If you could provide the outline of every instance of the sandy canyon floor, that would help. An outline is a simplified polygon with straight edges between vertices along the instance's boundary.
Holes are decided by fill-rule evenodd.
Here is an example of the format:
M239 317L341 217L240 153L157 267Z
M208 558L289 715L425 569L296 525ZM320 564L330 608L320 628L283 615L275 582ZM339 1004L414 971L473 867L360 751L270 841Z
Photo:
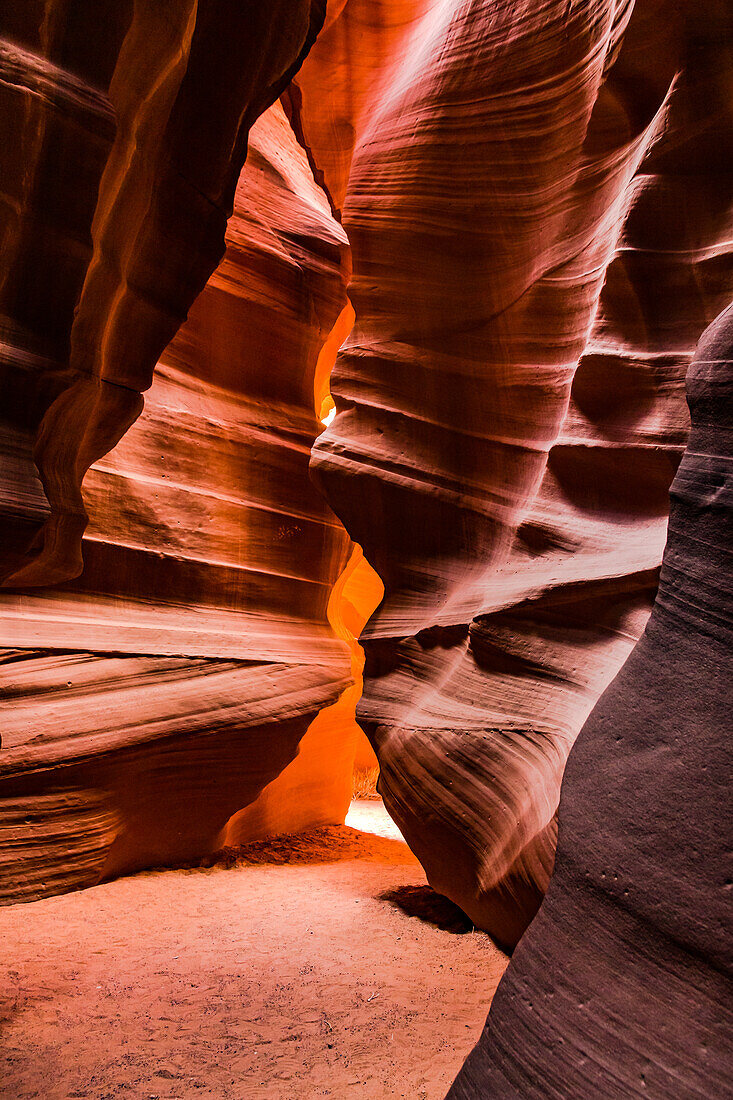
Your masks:
M354 802L346 825L255 846L211 868L144 873L73 894L0 910L0 1098L55 1100L118 1098L181 1100L188 1098L302 1100L319 1097L441 1099L483 1026L490 998L508 960L486 935L472 931L461 913L427 888L422 871L379 802Z

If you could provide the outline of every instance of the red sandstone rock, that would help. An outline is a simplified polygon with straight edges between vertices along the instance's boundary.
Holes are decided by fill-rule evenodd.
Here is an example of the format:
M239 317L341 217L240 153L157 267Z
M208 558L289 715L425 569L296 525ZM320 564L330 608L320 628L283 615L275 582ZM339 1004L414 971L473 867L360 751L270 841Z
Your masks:
M652 603L665 536L667 493L687 436L682 383L692 350L707 321L730 299L733 283L729 252L731 107L724 93L724 5L714 2L695 15L662 0L619 6L609 2L525 4L451 0L396 5L350 0L319 38L296 80L290 106L317 178L324 178L352 244L355 323L331 378L338 416L315 446L314 468L318 483L385 583L386 596L363 634L368 676L358 714L378 753L384 801L436 887L505 944L514 944L539 904L552 868L559 784L567 754L586 716L641 634Z
M51 508L33 560L4 580L14 588L52 584L81 574L81 537L87 522L80 487L87 469L114 446L138 416L157 361L224 252L224 235L252 124L289 83L323 23L326 0L274 0L264 9L256 3L221 3L217 0L178 0L165 6L155 1L68 5L51 1L41 13L35 4L6 7L0 29L0 107L6 130L3 143L4 205L3 244L5 263L0 308L7 315L4 359L21 408L18 420L34 422L45 409L33 452Z
M23 815L49 793L49 813L66 820L60 835L92 836L70 881L93 881L115 836L113 868L210 849L229 815L249 804L226 837L242 838L288 816L287 798L257 792L284 767L309 720L358 673L358 653L333 637L352 612L326 603L349 546L305 480L306 456L328 399L327 368L352 316L344 301L346 241L315 184L322 185L353 246L355 325L333 375L337 417L315 450L316 479L385 582L386 595L365 634L369 675L360 713L380 756L384 799L435 885L504 943L514 943L538 906L552 867L559 783L567 753L585 717L644 629L655 588L667 516L667 491L687 435L681 381L703 325L729 300L730 135L724 0L707 0L700 14L662 0L525 3L472 0L338 0L284 103L315 177L311 178L278 111L272 111L240 184L253 189L229 225L229 253L171 346L162 352L215 265L251 123L288 83L312 42L324 12L318 3L225 4L179 0L165 16L156 2L95 7L98 40L83 33L85 6L11 12L1 64L0 104L9 154L2 368L9 382L3 496L9 531L2 619L7 643L26 657L5 667L14 697L38 699L40 743L9 750L6 794ZM225 746L212 762L234 785L172 832L149 821L156 798L170 814L195 765L194 740L212 728ZM279 724L278 750L230 764L245 717L224 704L260 698L251 726ZM70 649L92 685L74 731L57 661L44 649ZM145 703L141 735L128 686L157 660L165 684ZM31 474L30 446L39 424L35 455L53 511L31 556L21 554L48 509ZM124 723L94 715L95 699L120 681ZM154 759L163 784L142 784L149 736L176 751ZM340 722L354 732L345 706L318 719L334 746ZM158 358L161 362L146 414L131 428ZM92 520L82 569L83 479ZM203 806L211 779L198 768L192 781ZM104 663L128 653L130 677ZM281 790L299 790L304 777L288 772ZM47 864L65 882L62 849ZM207 685L188 695L193 674Z
M83 486L90 522L84 544L85 572L76 582L3 594L0 609L5 658L0 671L3 692L3 748L0 760L0 828L4 853L0 889L6 898L39 896L142 866L195 859L223 845L343 818L349 803L357 730L353 721L354 694L351 644L373 604L359 617L349 597L349 573L333 588L351 553L349 539L307 477L310 448L321 426L314 413L316 374L335 349L329 337L344 307L348 260L347 243L278 105L254 126L227 233L227 253L158 365L144 411L116 449L93 467ZM21 467L25 521L45 507L40 490Z
M484 1034L449 1094L452 1100L492 1100L642 1096L660 1098L722 1097L730 1094L733 952L730 917L729 794L732 766L729 735L733 718L730 689L733 595L730 554L733 513L730 470L733 453L733 305L704 334L687 376L692 429L687 450L671 489L672 509L658 595L643 637L588 719L570 756L563 783L556 869L540 912L516 952L494 1000Z

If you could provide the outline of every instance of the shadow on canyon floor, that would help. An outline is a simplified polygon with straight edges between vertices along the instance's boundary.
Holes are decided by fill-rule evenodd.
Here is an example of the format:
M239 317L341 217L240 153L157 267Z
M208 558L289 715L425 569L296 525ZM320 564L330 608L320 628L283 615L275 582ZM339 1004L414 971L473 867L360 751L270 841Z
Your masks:
M379 895L380 899L388 902L398 908L408 916L417 918L441 930L455 934L464 934L475 931L473 923L467 915L451 900L437 893L429 885L414 886L406 885L387 891Z

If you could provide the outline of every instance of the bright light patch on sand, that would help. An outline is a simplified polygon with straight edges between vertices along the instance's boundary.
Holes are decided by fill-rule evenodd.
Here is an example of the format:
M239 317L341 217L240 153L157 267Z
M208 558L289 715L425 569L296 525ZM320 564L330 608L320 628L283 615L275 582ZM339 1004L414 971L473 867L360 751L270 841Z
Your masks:
M327 427L331 424L336 414L336 410L334 406L321 420L322 424Z
M360 799L352 801L345 820L345 825L360 831L399 841L404 843L404 839L396 825L389 816L381 799Z

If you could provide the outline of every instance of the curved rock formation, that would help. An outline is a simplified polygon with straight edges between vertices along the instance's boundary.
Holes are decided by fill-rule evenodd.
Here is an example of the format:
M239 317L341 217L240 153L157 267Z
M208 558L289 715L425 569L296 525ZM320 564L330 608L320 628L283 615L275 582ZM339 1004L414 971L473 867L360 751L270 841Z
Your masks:
M334 769L310 793L316 805L343 806L354 730L342 691L360 673L346 583L329 595L351 549L342 529L305 479L309 450L328 406L328 366L353 318L345 293L352 244L354 325L331 379L337 417L315 447L314 477L385 583L385 596L364 635L367 679L359 716L378 753L385 802L435 885L505 944L514 944L537 909L552 868L560 777L577 730L642 633L655 592L667 516L667 492L686 439L682 378L699 334L733 292L730 256L731 182L730 32L726 0L707 0L696 11L668 0L333 0L324 23L323 0L55 3L11 10L0 52L0 106L5 132L1 369L8 396L2 439L5 595L0 602L7 694L19 715L7 727L1 793L28 864L27 891L42 892L157 859L185 859L304 817L286 792L304 789L327 742ZM257 128L228 230L228 253L191 309L220 255L250 126L281 92L290 124L276 106ZM37 855L21 824L40 813ZM299 762L277 781L318 711ZM141 394L160 362L144 415ZM379 587L372 576L361 609Z
M386 596L363 634L368 676L358 714L378 753L384 801L436 887L505 944L514 944L539 904L552 867L559 785L567 754L586 716L639 638L652 605L665 535L668 489L687 437L682 381L699 333L733 293L730 256L731 166L726 6L713 0L701 15L662 0L529 3L429 0L393 4L352 0L333 13L289 93L289 111L315 171L342 217L354 253L350 293L357 319L331 377L337 416L315 447L316 481L385 583Z
M4 120L1 314L5 317L3 362L20 405L27 424L43 416L33 452L52 511L40 533L35 558L4 580L13 587L51 584L78 576L82 572L81 539L87 520L80 488L86 470L114 446L138 416L157 361L224 252L224 234L252 123L276 100L298 68L324 22L325 0L275 0L267 6L206 0L68 3L50 1L41 13L35 4L6 7L0 29L0 108Z
M704 334L687 376L692 426L688 447L672 486L669 533L657 598L643 637L585 724L569 759L562 788L557 866L541 910L516 952L495 997L484 1034L449 1094L455 1100L647 1097L673 1099L730 1096L733 954L730 917L729 792L732 774L730 677L733 634L732 538L733 527L733 305Z
M351 553L349 539L308 478L309 451L318 432L314 388L324 354L336 354L330 335L344 309L348 246L279 106L272 107L252 129L248 162L239 180L224 258L158 365L144 411L113 453L96 463L83 484L90 522L84 544L85 572L77 581L1 595L3 747L0 768L1 891L6 898L32 897L78 886L136 867L198 858L220 846L316 823L342 820L349 803L356 738L350 645L355 618L347 575L333 588ZM3 469L15 478L15 544L22 547L46 502L27 458Z

